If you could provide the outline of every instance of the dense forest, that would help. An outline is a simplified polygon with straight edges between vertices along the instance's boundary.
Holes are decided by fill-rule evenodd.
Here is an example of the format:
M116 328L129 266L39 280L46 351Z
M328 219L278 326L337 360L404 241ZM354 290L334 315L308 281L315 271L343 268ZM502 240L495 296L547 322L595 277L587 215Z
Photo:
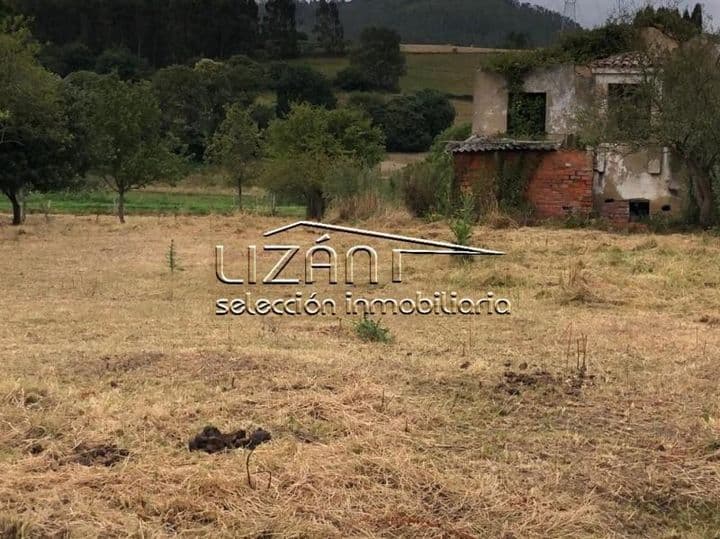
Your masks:
M140 57L153 68L204 58L226 58L238 54L274 58L291 58L306 51L336 54L345 51L344 40L357 41L363 28L381 26L398 31L403 42L434 43L520 48L548 44L556 37L563 18L557 13L512 0L356 0L350 2L275 0L117 0L107 1L67 0L0 0L0 6L30 18L33 33L46 47L46 56L66 62L68 66L46 64L59 73L69 72L95 62L104 53L100 63L116 66Z
M469 45L494 47L546 45L553 41L562 25L563 18L560 14L526 3L510 0L354 0L339 3L341 19L345 29L345 37L354 40L366 26L382 26L397 30L405 43L423 43ZM314 2L307 3L301 2L298 6L297 18L300 29L305 31L313 25Z

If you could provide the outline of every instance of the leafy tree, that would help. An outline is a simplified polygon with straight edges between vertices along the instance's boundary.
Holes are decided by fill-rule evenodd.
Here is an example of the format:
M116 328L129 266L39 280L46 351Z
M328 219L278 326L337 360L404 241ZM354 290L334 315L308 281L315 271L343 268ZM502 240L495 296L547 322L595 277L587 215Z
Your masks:
M416 99L418 100L420 109L426 123L427 129L433 138L443 131L451 126L455 120L456 112L454 107L446 95L436 90L430 89L423 89L415 94Z
M377 93L359 92L351 94L347 99L346 105L362 111L372 119L374 125L381 126L384 124L384 112L387 99L383 95Z
M195 68L184 66L173 66L156 71L152 79L153 91L161 104L163 130L173 135L184 145L187 152L196 159L201 159L204 154L207 143L225 117L225 109L229 104L239 102L247 107L253 101L259 89L266 85L265 76L261 67L253 62L244 62L241 57L235 57L224 63L206 61L198 63Z
M134 56L145 59L153 66L160 67L175 63L185 63L192 59L204 56L226 58L238 53L249 54L258 47L258 4L253 0L154 0L150 1L126 0L101 1L71 0L40 1L34 0L9 0L18 11L33 19L33 29L42 43L50 42L61 47L72 42L82 42L96 56L108 49L117 48L127 50Z
M259 102L255 102L249 107L248 112L253 120L260 130L264 130L268 128L270 124L276 117L276 105Z
M265 4L265 14L263 18L262 31L266 51L273 57L280 58L290 58L297 57L299 53L298 42L298 34L296 28L296 5L294 0L268 0Z
M651 128L651 137L661 144L671 147L689 165L692 176L692 191L699 210L699 224L709 226L717 221L717 190L720 186L720 98L720 58L715 45L709 42L697 42L682 48L669 59L662 68L659 75L659 84L652 80L650 89L655 91L654 106L657 110Z
M331 83L324 75L308 66L286 66L277 84L277 115L283 118L290 110L293 103L307 103L331 109L336 106L337 101L332 91Z
M336 75L334 82L335 86L343 90L351 92L366 92L374 90L376 86L374 82L370 80L366 74L358 68L353 66L350 66L339 71Z
M131 190L141 188L161 180L171 181L177 177L181 171L182 160L174 153L171 141L162 135L162 112L149 83L133 83L120 80L116 75L98 76L84 80L81 89L86 100L83 108L85 114L82 120L90 134L90 160L92 171L101 177L111 189L117 193L117 211L120 222L125 223L125 196Z
M308 219L321 219L326 209L330 177L335 169L352 164L366 168L374 166L381 160L384 153L384 142L382 132L371 124L371 120L359 111L351 109L328 110L306 104L301 104L293 106L286 119L274 121L267 132L267 151L269 158L263 175L264 183L271 190L302 197L306 204Z
M206 150L206 159L223 167L232 178L237 188L238 198L238 208L242 210L242 202L243 184L248 178L248 170L251 163L260 156L261 141L260 130L248 112L242 104L236 103L227 108L226 117L212 138Z
M401 38L397 32L384 28L371 27L364 30L360 36L359 45L350 55L350 65L364 74L370 82L374 88L392 91L398 91L400 77L406 73L406 60L400 49Z
M320 0L315 11L316 22L313 31L320 45L327 54L336 55L342 55L345 51L344 30L339 15L338 4L333 0Z
M434 90L424 90L412 95L408 95L395 98L389 101L385 106L380 120L386 136L388 151L417 152L427 150L436 136L453 123L455 116L454 108L446 96Z
M13 213L13 225L19 225L22 221L22 199L25 192L32 188L41 190L65 186L75 174L73 156L71 152L72 138L67 126L60 80L40 66L35 57L37 50L26 30L21 30L0 34L0 190L11 202Z
M57 45L50 43L43 47L39 55L39 59L42 65L51 71L63 77L77 71L81 71L92 70L97 62L95 57L87 46L80 42L73 42L62 45Z
M144 76L148 72L148 67L145 61L131 52L129 49L121 47L114 47L105 50L98 56L95 65L95 71L100 74L104 74L117 73L120 78L124 80L136 80Z
M702 4L697 3L694 8L692 13L690 17L690 21L694 24L699 31L702 32L704 28L704 24L703 9Z

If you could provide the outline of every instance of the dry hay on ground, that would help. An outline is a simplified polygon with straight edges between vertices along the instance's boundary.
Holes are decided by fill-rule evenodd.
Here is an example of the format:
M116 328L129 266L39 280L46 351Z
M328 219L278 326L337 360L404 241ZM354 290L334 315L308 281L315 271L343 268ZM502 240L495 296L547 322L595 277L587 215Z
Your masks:
M720 426L719 375L720 239L707 235L646 236L542 229L477 230L475 243L507 251L508 256L464 266L450 260L420 258L406 265L407 284L373 290L359 285L357 293L413 295L416 290L456 290L468 296L483 296L489 289L514 301L511 318L384 317L394 337L392 344L367 344L355 338L352 318L214 318L213 300L229 293L213 281L212 248L220 241L236 252L282 221L249 217L166 218L132 217L124 228L110 218L31 217L23 232L0 226L0 272L3 276L0 334L0 536L149 536L176 534L236 537L303 537L388 536L423 537L712 537L720 527ZM267 428L273 439L253 452L249 485L243 449L212 454L188 451L188 439L211 423L222 430ZM404 221L367 224L377 229L450 241L446 225ZM172 237L182 271L170 275L164 258ZM286 241L312 242L316 236L297 230Z

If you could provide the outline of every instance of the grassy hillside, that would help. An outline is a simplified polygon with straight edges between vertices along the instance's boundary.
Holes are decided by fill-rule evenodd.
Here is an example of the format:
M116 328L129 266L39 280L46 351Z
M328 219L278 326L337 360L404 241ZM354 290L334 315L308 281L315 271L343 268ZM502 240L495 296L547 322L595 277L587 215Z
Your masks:
M512 0L406 0L354 0L350 2L340 2L340 15L345 28L346 38L355 39L366 26L383 26L397 30L405 42L428 43L450 43L461 45L490 46L507 46L511 34L523 34L529 45L546 45L554 39L562 24L562 15L548 10ZM311 32L314 22L314 3L307 4L300 2L298 13L298 22L303 30Z
M456 122L471 122L472 108L472 103L470 99L473 93L474 74L479 64L483 54L479 53L438 53L436 54L406 54L408 68L407 73L401 80L400 84L402 93L409 93L426 88L436 89L452 96L464 96L464 99L452 99L458 115ZM344 58L334 58L318 57L296 59L293 63L306 64L320 71L330 78L334 77L336 73L348 65L348 60Z
M439 54L406 54L407 62L407 73L401 80L401 91L406 92L411 92L425 88L433 88L452 95L472 95L474 72L478 67L483 54ZM332 79L336 73L348 65L348 60L344 58L319 58L303 58L292 61L295 63L306 64L322 72Z

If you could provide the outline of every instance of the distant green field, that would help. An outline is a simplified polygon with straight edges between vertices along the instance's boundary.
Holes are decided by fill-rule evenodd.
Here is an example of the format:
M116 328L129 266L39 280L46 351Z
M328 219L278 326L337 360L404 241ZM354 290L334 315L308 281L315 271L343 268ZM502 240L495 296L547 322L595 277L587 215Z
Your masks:
M138 214L181 214L200 215L232 213L235 209L235 197L228 194L189 193L171 192L138 191L129 193L126 200L126 211L127 215ZM111 192L94 191L90 192L67 193L31 194L26 201L26 212L31 213L106 214L113 214L115 210L115 194ZM243 196L244 210L267 213L271 210L266 200L253 196ZM304 207L292 205L278 205L277 214L285 216L304 216ZM8 199L0 198L0 212L9 213L11 209Z
M463 96L463 99L451 99L457 113L456 124L472 122L472 100L475 72L479 65L484 53L411 53L406 55L407 61L407 74L400 80L401 92L410 93L427 88L434 89L453 96ZM316 57L314 58L302 58L291 61L296 64L306 64L321 72L331 79L342 69L348 66L348 58L330 58Z
M469 96L473 95L473 84L475 71L484 55L480 53L436 53L434 54L406 54L407 62L407 73L401 80L400 84L402 92L412 92L426 88L432 88L452 95ZM348 60L344 58L301 58L293 61L293 63L310 65L332 79L338 71L348 66Z

